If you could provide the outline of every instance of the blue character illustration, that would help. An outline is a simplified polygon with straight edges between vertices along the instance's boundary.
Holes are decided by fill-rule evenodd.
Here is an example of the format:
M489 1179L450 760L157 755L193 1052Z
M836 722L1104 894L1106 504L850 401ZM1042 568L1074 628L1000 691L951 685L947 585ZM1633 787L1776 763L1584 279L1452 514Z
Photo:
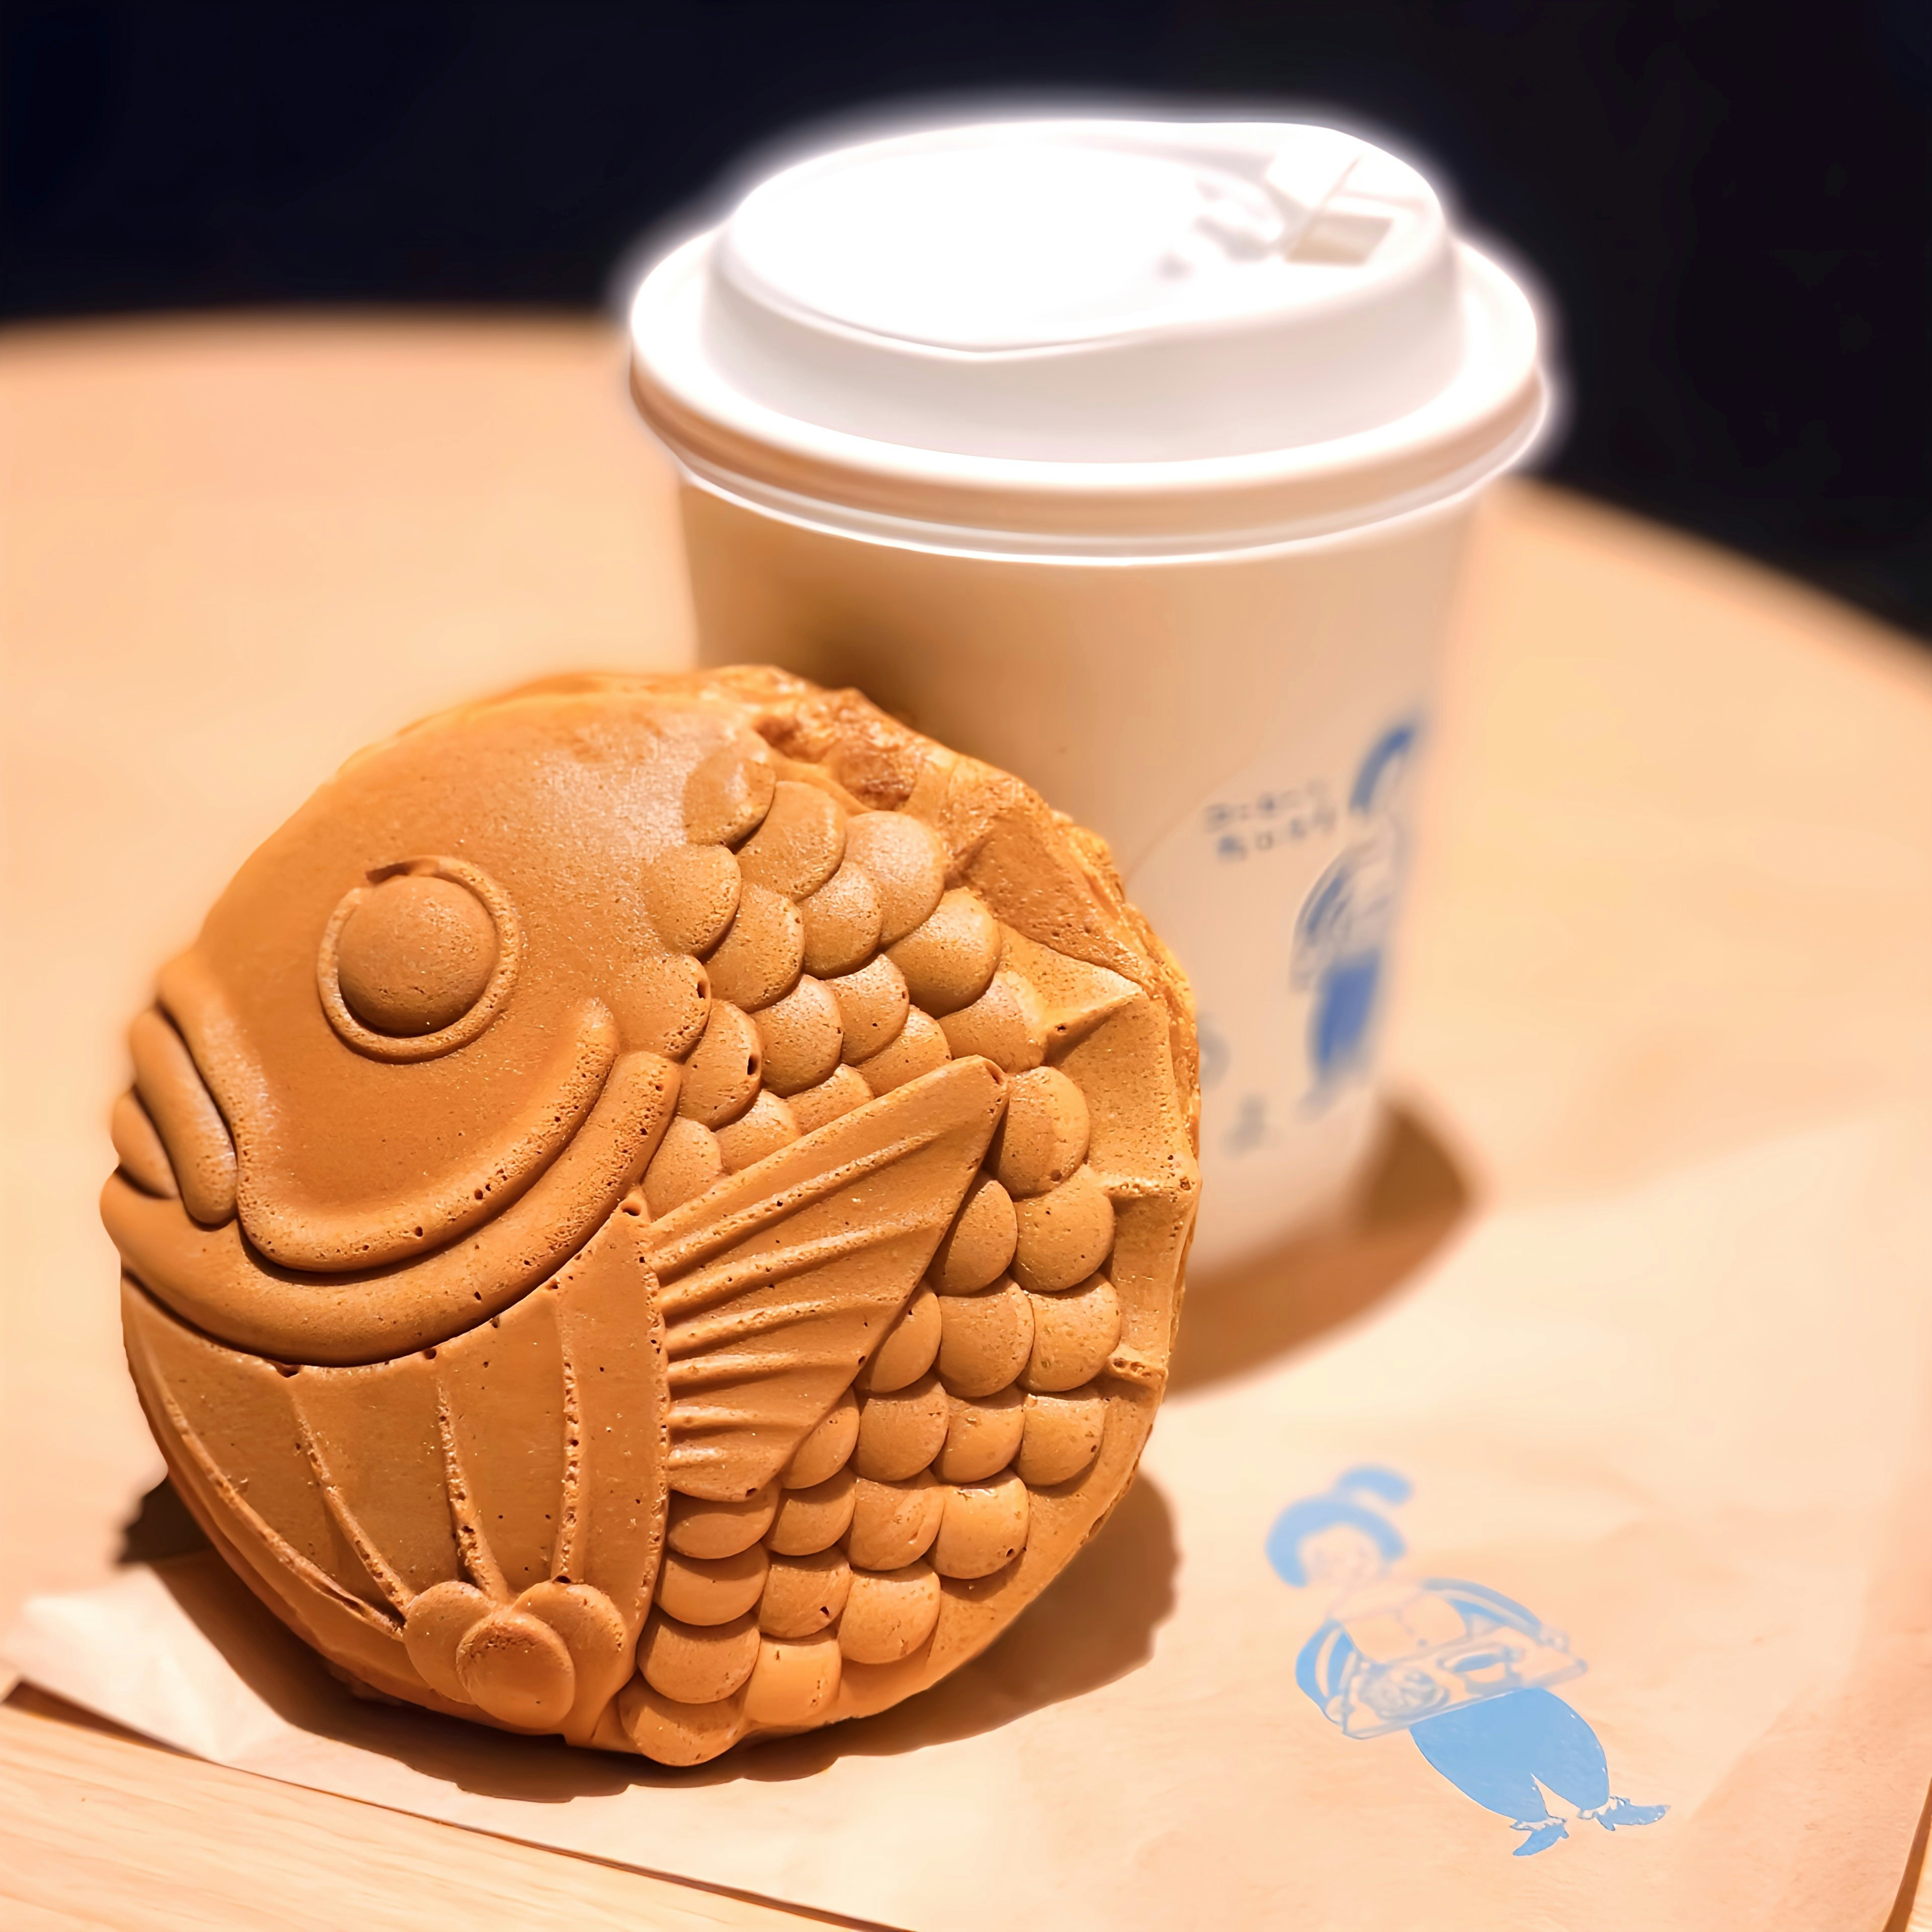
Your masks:
M1362 1739L1406 1729L1429 1764L1466 1794L1526 1834L1512 1856L1539 1854L1568 1835L1565 1820L1550 1810L1546 1791L1607 1830L1654 1823L1670 1808L1639 1804L1611 1793L1606 1753L1588 1721L1548 1687L1584 1673L1565 1636L1499 1592L1456 1579L1401 1577L1394 1567L1406 1552L1403 1538L1376 1504L1400 1504L1411 1485L1395 1472L1372 1466L1347 1472L1328 1492L1294 1502L1276 1520L1266 1544L1270 1565L1293 1588L1318 1588L1330 1594L1328 1617L1297 1658L1298 1684L1346 1736Z
M1290 967L1291 984L1296 991L1314 991L1307 1048L1315 1082L1306 1104L1318 1108L1342 1083L1366 1072L1407 854L1402 797L1418 741L1419 726L1408 720L1385 730L1363 758L1351 788L1348 808L1353 831L1350 842L1318 879L1297 916Z

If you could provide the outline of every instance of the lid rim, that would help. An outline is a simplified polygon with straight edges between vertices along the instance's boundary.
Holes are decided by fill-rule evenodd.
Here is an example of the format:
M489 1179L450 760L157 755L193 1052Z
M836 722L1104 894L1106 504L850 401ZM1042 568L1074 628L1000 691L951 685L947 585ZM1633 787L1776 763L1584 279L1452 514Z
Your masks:
M1263 524L1204 523L1197 526L1122 530L1118 520L1105 532L1070 526L1016 528L932 522L892 512L858 508L821 497L805 497L718 469L666 446L690 487L761 515L809 530L878 545L994 560L1106 568L1228 560L1346 537L1453 505L1526 459L1549 424L1550 412L1548 392L1539 383L1534 405L1507 442L1475 462L1407 490Z
M632 394L646 424L680 462L698 474L735 478L751 498L769 490L840 511L998 536L1147 539L1381 517L1382 506L1435 487L1444 496L1468 486L1470 472L1517 460L1546 409L1534 314L1523 292L1500 268L1466 242L1454 242L1472 350L1481 339L1491 352L1467 354L1462 370L1438 396L1394 422L1342 437L1257 454L1132 462L1054 460L934 452L824 428L757 403L720 383L680 382L675 353L648 354L646 330L702 264L710 234L685 243L640 286L632 311ZM649 336L664 350L669 332L652 327Z

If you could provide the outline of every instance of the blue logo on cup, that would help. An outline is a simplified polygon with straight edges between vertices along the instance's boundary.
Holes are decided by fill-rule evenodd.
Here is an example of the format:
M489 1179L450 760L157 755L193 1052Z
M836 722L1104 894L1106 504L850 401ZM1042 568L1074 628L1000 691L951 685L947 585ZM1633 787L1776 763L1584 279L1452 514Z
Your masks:
M1304 1105L1318 1112L1342 1086L1366 1074L1384 982L1385 962L1407 865L1405 793L1420 728L1413 718L1390 727L1372 746L1358 767L1348 799L1349 842L1312 887L1296 919L1290 965L1292 988L1312 994L1306 1046L1313 1082Z

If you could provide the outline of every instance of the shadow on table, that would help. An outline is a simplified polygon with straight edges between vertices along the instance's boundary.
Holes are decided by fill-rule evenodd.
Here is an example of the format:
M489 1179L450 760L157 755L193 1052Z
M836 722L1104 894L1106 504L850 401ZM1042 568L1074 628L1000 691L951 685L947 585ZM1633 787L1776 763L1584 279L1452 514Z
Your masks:
M1441 1139L1414 1113L1398 1107L1390 1112L1378 1154L1348 1208L1330 1224L1213 1276L1191 1276L1170 1375L1169 1391L1179 1394L1264 1366L1368 1312L1410 1280L1444 1246L1468 1212L1472 1197L1469 1185Z
M1143 1473L1100 1534L986 1653L921 1695L880 1714L730 1754L714 1764L683 1770L506 1734L353 1690L288 1632L223 1564L166 1484L147 1495L126 1534L122 1560L150 1562L184 1610L257 1696L296 1729L353 1745L470 1792L538 1802L560 1802L640 1786L787 1780L812 1776L842 1756L897 1755L986 1732L1031 1711L1085 1694L1127 1675L1151 1658L1156 1630L1173 1611L1177 1548L1172 1510L1160 1489ZM1468 1208L1470 1192L1442 1143L1412 1114L1394 1114L1380 1154L1352 1207L1330 1227L1191 1290L1174 1363L1172 1388L1196 1389L1264 1366L1364 1313L1395 1291L1444 1244Z
M1130 1672L1151 1656L1154 1631L1171 1612L1177 1554L1171 1510L1158 1487L1143 1474L1123 1500L1105 1530L988 1651L923 1694L880 1715L734 1753L712 1765L682 1770L563 1745L559 1739L518 1738L379 1698L337 1678L208 1549L160 1559L155 1571L185 1613L251 1691L292 1727L377 1754L468 1792L542 1803L613 1793L633 1786L784 1780L810 1776L843 1755L893 1755L988 1730L1029 1711L1085 1694Z
M212 1548L208 1538L183 1502L169 1479L165 1478L140 1498L134 1516L123 1526L122 1547L116 1559L118 1564L153 1564Z

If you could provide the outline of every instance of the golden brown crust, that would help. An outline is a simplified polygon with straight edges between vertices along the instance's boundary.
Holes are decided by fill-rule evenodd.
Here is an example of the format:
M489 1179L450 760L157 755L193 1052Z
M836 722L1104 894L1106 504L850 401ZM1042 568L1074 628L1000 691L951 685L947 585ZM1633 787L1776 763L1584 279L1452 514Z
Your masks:
M865 700L760 667L666 676L558 678L432 718L359 754L244 867L137 1030L143 1079L116 1115L123 1168L104 1203L126 1265L128 1348L144 1406L190 1503L255 1589L328 1658L389 1694L487 1722L693 1763L750 1738L874 1712L926 1685L987 1644L1103 1522L1129 1483L1163 1386L1196 1198L1198 1102L1191 1000L1179 969L1124 896L1106 848L1013 778L913 733Z

